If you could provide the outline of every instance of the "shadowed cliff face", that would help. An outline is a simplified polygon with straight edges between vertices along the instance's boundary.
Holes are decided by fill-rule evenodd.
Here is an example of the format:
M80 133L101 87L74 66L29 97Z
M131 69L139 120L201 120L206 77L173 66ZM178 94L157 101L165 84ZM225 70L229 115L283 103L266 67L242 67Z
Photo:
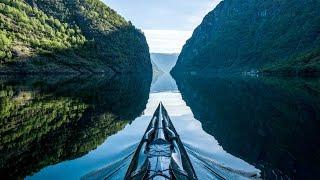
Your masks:
M319 50L320 45L319 30L320 24L319 1L313 0L284 0L280 1L268 0L224 0L212 11L204 18L201 24L195 30L192 36L185 44L177 62L176 66L173 70L173 74L195 72L202 74L216 72L238 72L265 69L269 71L275 71L291 73L315 73L320 71Z
M258 168L262 170L262 178L271 179L287 176L296 179L310 179L319 176L320 150L320 143L318 139L318 133L320 126L320 94L319 79L311 79L307 80L297 79L283 79L239 77L221 77L207 78L192 76L187 76L177 80L178 87L182 94L183 98L191 108L195 118L201 121L204 130L215 137L226 151L254 165Z
M1 90L0 88L0 143L0 169L1 177L12 178L23 178L38 171L43 167L63 161L77 158L86 154L104 142L106 138L124 128L125 125L140 115L145 108L148 99L148 95L150 88L151 78L135 76L120 76L112 78L106 78L102 76L82 77L74 77L70 76L58 77L7 77L0 77Z

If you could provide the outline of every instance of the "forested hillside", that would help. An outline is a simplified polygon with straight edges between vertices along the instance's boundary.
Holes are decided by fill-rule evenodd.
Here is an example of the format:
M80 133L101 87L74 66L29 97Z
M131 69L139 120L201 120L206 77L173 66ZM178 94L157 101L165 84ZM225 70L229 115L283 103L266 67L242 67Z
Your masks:
M98 0L71 0L67 1L61 0L0 0L0 63L0 73L108 73L141 72L151 72L151 66L148 47L144 35L132 25L114 11Z
M173 74L191 72L202 74L212 72L226 72L261 71L271 73L300 74L312 74L320 72L319 50L320 44L320 0L283 0L279 1L271 0L224 0L212 11L206 16L200 26L197 27L192 36L187 42L180 55L176 66L173 71Z

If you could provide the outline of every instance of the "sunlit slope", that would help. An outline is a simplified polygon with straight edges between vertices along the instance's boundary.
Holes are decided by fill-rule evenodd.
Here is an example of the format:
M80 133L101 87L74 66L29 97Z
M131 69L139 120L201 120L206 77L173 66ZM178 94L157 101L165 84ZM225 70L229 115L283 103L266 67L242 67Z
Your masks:
M56 1L50 0L0 0L0 19L1 23L0 40L0 61L1 59L0 73L93 73L103 73L144 72L151 73L151 66L148 47L144 35L132 25L114 11L99 0L76 0L64 1L60 0Z

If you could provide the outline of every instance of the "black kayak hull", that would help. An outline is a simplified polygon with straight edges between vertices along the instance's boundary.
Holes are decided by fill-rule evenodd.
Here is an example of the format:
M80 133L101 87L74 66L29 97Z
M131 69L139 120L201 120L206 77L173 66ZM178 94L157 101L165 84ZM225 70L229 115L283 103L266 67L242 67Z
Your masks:
M153 116L144 135L135 152L125 176L125 180L157 179L165 180L169 179L194 180L198 179L191 162L185 149L181 141L177 132L174 127L172 122L164 106L160 103Z

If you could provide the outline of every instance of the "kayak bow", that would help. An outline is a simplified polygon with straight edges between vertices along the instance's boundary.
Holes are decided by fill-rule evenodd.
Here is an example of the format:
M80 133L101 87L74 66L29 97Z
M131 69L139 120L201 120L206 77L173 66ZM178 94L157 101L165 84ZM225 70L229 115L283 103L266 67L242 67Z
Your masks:
M197 178L194 170L190 160L184 147L172 123L164 106L160 103L154 114L148 127L133 157L125 177L126 180L156 179L159 180L177 179L186 180L196 180Z

